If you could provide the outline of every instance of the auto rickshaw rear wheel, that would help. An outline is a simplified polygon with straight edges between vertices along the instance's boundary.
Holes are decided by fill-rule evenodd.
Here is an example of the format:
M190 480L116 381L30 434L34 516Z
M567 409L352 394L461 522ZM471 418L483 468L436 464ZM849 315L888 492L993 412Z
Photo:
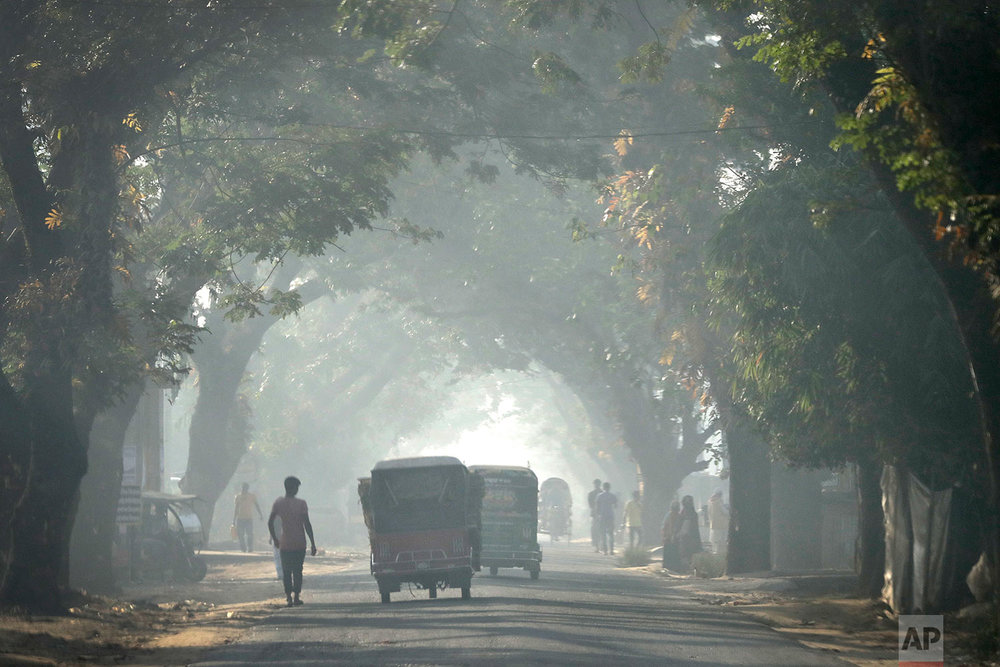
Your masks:
M494 566L491 566L489 570L491 576L496 576L498 573L498 567Z
M381 596L381 601L384 605L385 604L390 602L390 593L387 591L382 591L380 592Z
M434 599L437 597L437 588L436 583L434 583L428 588L429 592L429 598Z
M533 580L538 580L540 575L540 569L533 569L531 570L530 571L530 578Z
M200 556L191 556L188 561L186 570L183 575L188 581L195 582L201 581L207 575L207 564Z
M471 598L471 586L463 586L461 589L461 598L466 600Z

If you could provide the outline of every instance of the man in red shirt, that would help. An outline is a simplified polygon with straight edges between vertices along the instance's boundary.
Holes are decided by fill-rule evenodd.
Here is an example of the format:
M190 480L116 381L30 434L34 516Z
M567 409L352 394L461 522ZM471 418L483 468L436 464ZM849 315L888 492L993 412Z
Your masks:
M308 515L308 509L305 501L295 497L301 484L298 478L291 476L284 480L286 495L275 500L268 522L268 527L273 543L279 546L280 551L284 588L288 607L301 604L300 595L302 584L302 574L305 555L307 534L311 545L311 555L315 556L317 552L312 528ZM275 533L275 518L280 518L282 529L280 539Z

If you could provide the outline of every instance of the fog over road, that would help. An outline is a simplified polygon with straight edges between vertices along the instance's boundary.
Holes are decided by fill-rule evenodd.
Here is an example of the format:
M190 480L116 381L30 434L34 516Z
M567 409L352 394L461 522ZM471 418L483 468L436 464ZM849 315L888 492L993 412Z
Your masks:
M541 579L532 582L523 570L501 570L496 578L482 572L473 579L472 600L462 601L458 590L444 590L433 601L424 590L394 592L391 604L380 604L376 583L364 566L334 575L310 578L308 558L305 566L304 606L282 610L249 631L237 643L208 652L198 666L261 664L306 665L636 665L847 665L828 654L799 646L771 629L732 610L693 601L671 588L670 582L645 571L616 569L614 558L594 553L586 544L545 543Z

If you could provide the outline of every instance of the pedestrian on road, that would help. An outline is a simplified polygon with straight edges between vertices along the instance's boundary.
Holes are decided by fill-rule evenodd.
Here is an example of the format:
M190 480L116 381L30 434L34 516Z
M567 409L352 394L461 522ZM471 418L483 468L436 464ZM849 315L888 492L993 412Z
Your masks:
M680 502L676 500L672 501L662 527L663 550L662 557L662 568L670 570L679 571L682 569L677 542L677 536L681 523L680 514L681 516Z
M609 482L604 482L602 492L596 497L595 504L600 528L601 550L605 555L614 555L614 539L617 498L610 490L611 486Z
M234 517L233 521L242 552L253 552L253 513L255 509L260 520L264 519L256 495L250 492L248 483L243 483L241 492L235 496L234 505Z
M299 479L290 475L284 481L286 495L275 500L268 522L269 533L274 544L278 544L280 548L284 590L286 595L287 606L302 605L300 596L302 585L302 577L307 535L311 546L311 555L315 556L317 552L312 528L308 515L307 502L296 497L301 483ZM282 532L279 539L275 530L275 521L281 519Z
M596 499L601 491L601 479L594 479L593 484L593 489L589 492L587 497L591 518L591 531L592 545L596 552L600 552L600 526L596 511Z
M713 552L720 555L725 555L727 550L729 519L729 512L723 501L722 489L717 489L710 498L708 502L709 537Z
M634 490L631 498L625 505L623 516L623 526L627 531L629 539L629 548L634 548L642 544L642 509L639 490Z
M680 526L676 535L676 539L681 562L685 569L689 569L691 565L691 559L694 554L700 552L702 548L699 526L699 518L691 495L685 495L681 501Z

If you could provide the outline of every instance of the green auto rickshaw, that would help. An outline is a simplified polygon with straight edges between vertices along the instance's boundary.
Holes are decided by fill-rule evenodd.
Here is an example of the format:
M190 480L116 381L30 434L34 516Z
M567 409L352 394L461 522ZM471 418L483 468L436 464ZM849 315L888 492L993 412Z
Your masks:
M496 575L500 568L520 568L529 572L531 579L539 579L542 553L537 540L538 514L538 482L535 473L525 467L477 465L468 468L483 479L485 490L482 507L482 541L481 566L488 567L491 575Z

